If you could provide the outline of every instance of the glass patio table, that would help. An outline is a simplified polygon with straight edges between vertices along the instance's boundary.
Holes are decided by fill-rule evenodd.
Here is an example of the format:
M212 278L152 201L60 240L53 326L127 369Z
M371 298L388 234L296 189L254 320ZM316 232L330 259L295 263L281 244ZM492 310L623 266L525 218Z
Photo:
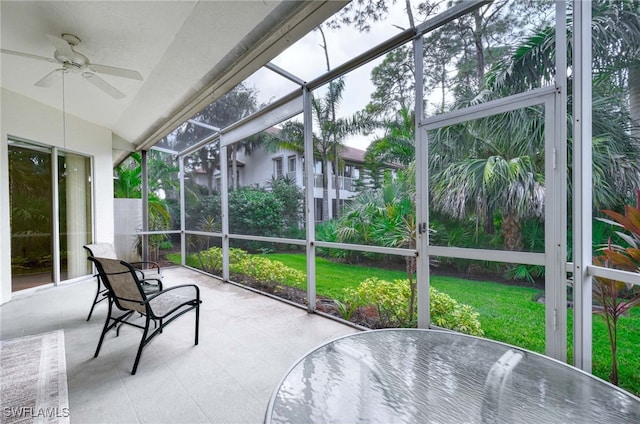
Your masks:
M299 360L286 374L276 389L269 403L265 418L266 423L544 423L640 423L640 398L576 368L542 355L498 342L457 333L434 330L390 329L361 332L334 340L315 349Z

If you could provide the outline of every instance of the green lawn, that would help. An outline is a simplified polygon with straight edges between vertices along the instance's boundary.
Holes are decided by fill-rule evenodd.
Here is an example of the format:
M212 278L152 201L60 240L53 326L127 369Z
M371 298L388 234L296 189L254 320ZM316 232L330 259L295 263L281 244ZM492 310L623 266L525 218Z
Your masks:
M487 338L513 344L534 351L543 353L545 344L544 315L544 305L535 301L536 296L540 291L532 288L506 285L488 281L476 281L453 277L432 275L431 283L434 288L450 295L458 301L473 306L480 314L481 324ZM354 287L360 282L370 277L391 280L405 278L406 274L401 271L391 271L379 268L335 263L319 257L316 261L317 289L318 295L341 299L343 288ZM640 308L635 307L630 314L619 321L618 351L620 386L636 394L640 394L640 355L636 354L640 343ZM593 373L607 381L610 368L610 353L606 325L601 317L593 315ZM268 259L279 261L290 267L306 273L306 257L302 254L267 254ZM569 357L572 357L572 341L569 335ZM572 326L572 310L568 310L569 325Z

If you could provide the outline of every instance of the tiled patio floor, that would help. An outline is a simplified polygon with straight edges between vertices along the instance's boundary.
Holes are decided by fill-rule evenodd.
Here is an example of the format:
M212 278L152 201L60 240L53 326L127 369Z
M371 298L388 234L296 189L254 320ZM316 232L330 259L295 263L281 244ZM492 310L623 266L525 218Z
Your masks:
M104 302L98 305L90 322L85 321L95 290L95 279L41 290L28 296L19 296L0 307L0 340L60 329L64 329L71 423L261 423L273 389L283 375L298 358L321 343L357 330L286 304L184 268L165 269L165 285L195 283L200 285L202 298L200 344L193 346L193 312L175 321L144 350L136 376L130 374L141 332L133 327L123 327L117 339L112 331L106 338L99 357L94 360L93 355L106 314L107 306Z

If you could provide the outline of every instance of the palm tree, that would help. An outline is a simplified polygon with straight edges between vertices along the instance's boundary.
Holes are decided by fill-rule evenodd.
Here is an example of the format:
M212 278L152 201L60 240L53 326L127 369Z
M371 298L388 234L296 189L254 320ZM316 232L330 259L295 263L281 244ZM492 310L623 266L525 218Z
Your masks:
M525 217L541 217L544 198L543 160L543 114L534 107L472 122L463 127L442 129L430 136L430 165L434 205L452 216L461 217L473 210L484 222L486 230L490 230L494 212L501 211L503 220L502 233L506 249L520 249L521 243L520 220ZM637 67L640 48L640 18L638 3L622 0L594 2L593 26L594 40L594 100L593 115L594 209L618 208L640 184L640 147L634 135L638 116L633 115L633 90L629 99L620 88L626 85L633 87L633 68ZM484 89L471 103L478 103L550 84L554 79L555 35L554 28L550 26L535 32L514 49L510 56L493 67L485 76ZM568 111L572 110L572 95L570 91Z
M318 130L313 133L314 158L318 157L322 164L323 191L322 218L323 222L329 220L329 175L332 161L338 161L335 169L337 178L340 154L344 148L342 144L345 136L367 130L377 125L372 119L364 114L356 114L349 118L337 118L335 112L341 101L344 89L344 78L339 78L329 83L328 88L323 97L313 97L311 102L312 106L312 111ZM297 121L288 121L283 126L274 144L270 143L272 148L284 148L293 150L299 153L304 153L304 136L303 124ZM313 162L306 165L313 166ZM337 183L335 189L339 189Z
M640 185L640 146L638 137L640 119L640 3L630 0L600 1L592 2L593 64L593 110L592 114L593 128L593 210L619 208ZM487 75L483 97L492 97L535 88L553 81L555 50L555 30L552 25L539 30L523 41L508 58L494 66ZM571 13L568 17L568 39L571 40L573 17ZM572 112L573 96L570 90L568 112ZM569 141L570 157L572 142L570 134ZM568 52L570 63L572 52L570 48ZM566 86L571 88L571 76ZM571 193L571 180L569 180L569 193Z
M472 213L483 223L485 232L492 235L494 214L499 211L502 215L502 233L505 250L522 250L524 244L520 225L523 218L543 218L544 184L544 153L541 112L538 108L529 108L482 119L450 128L444 128L430 136L430 183L433 207L453 217L461 219ZM456 143L464 146L463 155L458 146L452 148Z
M384 123L386 134L382 137L373 141L367 149L367 153L377 162L400 165L405 167L412 163L415 159L415 114L406 108L401 108L395 120L388 121Z
M158 195L159 188L172 186L171 180L176 181L175 177L170 179L170 175L177 172L177 167L168 165L159 159L150 160L149 168L163 171L161 173L155 172L149 177L149 193L148 197L149 217L150 230L163 230L168 229L171 221L171 217L167 206L167 202ZM141 174L142 170L141 163L142 161L140 153L135 152L130 155L130 160L125 161L115 168L116 176L114 183L114 198L142 198L142 181Z

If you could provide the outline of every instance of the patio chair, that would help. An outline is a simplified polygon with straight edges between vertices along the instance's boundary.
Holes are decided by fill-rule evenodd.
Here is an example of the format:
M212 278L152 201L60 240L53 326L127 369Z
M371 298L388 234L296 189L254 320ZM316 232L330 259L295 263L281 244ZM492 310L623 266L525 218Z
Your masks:
M155 284L152 282L161 280L163 277L160 266L156 262L150 261L129 262L136 268L140 280L145 282L144 286L147 293L150 293L162 290L162 283ZM118 259L114 247L111 243L96 243L82 246L88 251L89 256L112 259ZM106 299L108 291L102 282L98 274L96 274L97 286L97 290L89 313L87 319L88 322L92 315L94 309L97 304Z
M179 317L190 311L195 309L195 345L198 345L199 323L199 308L201 303L199 289L196 285L181 285L168 288L152 294L147 294L135 268L131 264L115 259L89 257L88 259L94 262L99 274L109 293L107 297L109 308L107 316L94 357L98 356L106 333L115 327L117 338L121 326L125 324L143 329L142 335L131 374L135 375L143 348L169 324ZM146 318L143 326L128 320L136 311ZM156 328L149 334L151 320L156 324ZM114 306L124 313L116 317Z

